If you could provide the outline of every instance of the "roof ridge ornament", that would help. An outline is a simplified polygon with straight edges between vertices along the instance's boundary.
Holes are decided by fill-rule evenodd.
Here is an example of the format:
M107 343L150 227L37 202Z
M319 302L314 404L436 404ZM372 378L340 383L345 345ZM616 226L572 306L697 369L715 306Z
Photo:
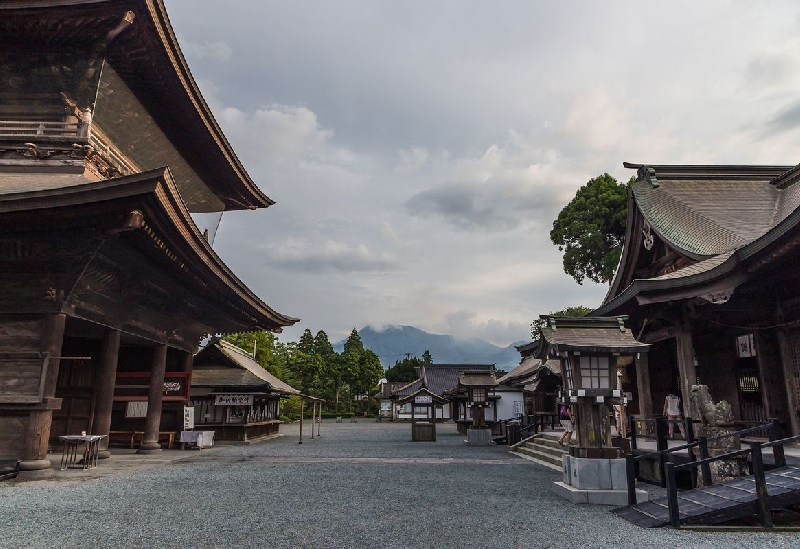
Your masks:
M655 169L651 167L647 166L640 166L637 171L637 181L645 181L649 183L654 188L658 188L660 184L655 174Z
M643 246L646 250L650 251L652 249L654 242L654 236L651 232L651 227L649 223L645 220L644 226L642 230L643 236Z

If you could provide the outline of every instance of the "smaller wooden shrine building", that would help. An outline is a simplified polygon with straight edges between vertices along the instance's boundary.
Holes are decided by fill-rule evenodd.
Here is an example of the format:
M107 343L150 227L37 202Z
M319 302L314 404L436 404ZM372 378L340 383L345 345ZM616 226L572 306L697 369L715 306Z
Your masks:
M501 386L508 386L517 388L523 392L525 422L553 426L557 424L558 394L562 384L560 361L555 359L543 360L536 357L535 353L538 348L538 341L516 347L521 356L521 364L497 380Z
M195 428L215 432L215 440L247 441L277 434L280 426L280 400L290 395L301 395L299 391L277 378L257 363L249 353L222 339L213 339L197 354L194 362L189 405L193 407Z
M438 405L435 409L436 420L459 419L464 419L466 394L459 394L459 380L461 373L465 371L486 372L494 372L495 368L494 364L426 364L417 370L418 379L403 386L393 391L392 397L396 403L402 399L405 403L398 409L397 420L411 419L412 415L418 416L429 413L429 408L421 408L417 410L412 410L413 402L405 402L404 398L417 392L420 388L424 387L434 394L446 399L446 403Z

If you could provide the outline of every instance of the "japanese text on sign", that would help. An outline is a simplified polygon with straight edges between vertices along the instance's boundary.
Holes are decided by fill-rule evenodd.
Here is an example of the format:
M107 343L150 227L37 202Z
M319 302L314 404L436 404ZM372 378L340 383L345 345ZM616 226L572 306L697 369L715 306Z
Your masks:
M253 402L253 395L216 395L215 400L215 405L230 405L251 406Z

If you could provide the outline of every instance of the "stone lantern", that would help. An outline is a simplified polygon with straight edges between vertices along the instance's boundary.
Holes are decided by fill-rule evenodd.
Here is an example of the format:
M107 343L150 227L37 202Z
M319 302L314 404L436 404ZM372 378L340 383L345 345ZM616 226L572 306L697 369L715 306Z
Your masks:
M472 425L467 431L467 440L470 445L487 445L492 443L492 433L490 428L486 426L486 418L485 409L490 403L490 393L498 384L494 372L474 371L462 371L459 377L459 388L466 389L468 402L472 415Z
M577 444L569 447L569 455L564 456L564 482L559 484L568 489L565 495L575 502L626 504L625 461L621 458L619 449L611 446L610 433L610 412L612 404L625 404L625 399L617 383L617 365L649 350L650 345L638 342L625 326L626 317L559 317L544 315L545 326L540 329L537 357L543 360L556 358L560 360L563 380L562 402L572 406ZM590 501L592 495L604 500Z

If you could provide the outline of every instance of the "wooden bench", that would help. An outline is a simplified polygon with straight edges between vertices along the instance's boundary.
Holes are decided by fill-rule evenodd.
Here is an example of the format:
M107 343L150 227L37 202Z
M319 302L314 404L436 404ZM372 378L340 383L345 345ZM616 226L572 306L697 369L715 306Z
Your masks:
M132 449L142 442L144 435L144 431L109 431L109 445L116 441L118 442L122 441ZM175 433L172 431L160 431L158 435L158 442L166 442L168 449L172 449L174 445L174 441Z
M172 449L174 444L174 440L175 434L173 431L169 431L165 432L159 432L158 437L159 442L163 441L167 443L168 449Z
M137 436L140 443L143 433L139 431L109 431L109 446L114 443L123 443L131 449L136 448Z

